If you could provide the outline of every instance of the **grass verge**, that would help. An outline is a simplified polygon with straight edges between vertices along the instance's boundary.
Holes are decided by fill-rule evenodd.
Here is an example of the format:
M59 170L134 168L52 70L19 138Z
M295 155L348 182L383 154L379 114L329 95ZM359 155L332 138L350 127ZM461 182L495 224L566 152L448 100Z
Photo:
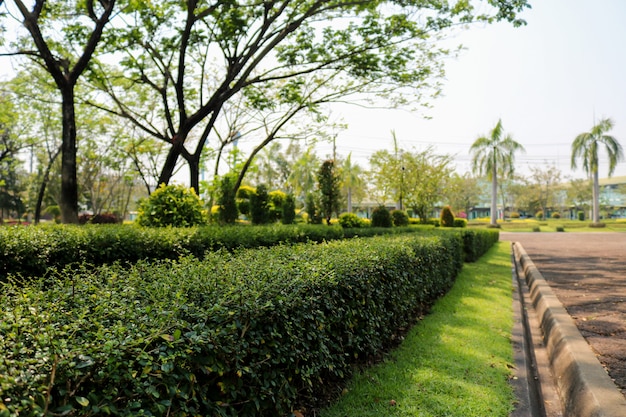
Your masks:
M513 361L513 352L510 337L513 324L510 243L500 241L476 263L465 264L452 290L435 304L430 314L414 326L398 349L391 353L383 363L362 371L353 378L337 403L320 413L321 417L437 416L482 417L506 417L512 411L515 399L509 380Z

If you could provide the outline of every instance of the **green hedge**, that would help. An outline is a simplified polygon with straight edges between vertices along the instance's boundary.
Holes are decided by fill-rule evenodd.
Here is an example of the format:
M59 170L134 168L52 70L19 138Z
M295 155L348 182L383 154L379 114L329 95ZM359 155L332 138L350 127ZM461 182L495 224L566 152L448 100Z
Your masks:
M237 248L253 248L296 243L329 241L338 239L392 234L421 233L432 231L432 226L415 226L384 228L373 227L344 229L339 226L302 225L284 225L276 224L267 226L212 226L192 228L143 228L125 225L92 225L78 226L58 225L47 227L0 227L0 281L6 280L7 275L20 275L24 277L38 277L70 265L84 263L94 265L111 264L115 262L131 264L143 259L175 259L189 255L202 259L206 253L224 249L231 251ZM464 237L468 261L475 260L485 251L483 238L476 240L475 236L482 231L460 231ZM499 240L496 233L495 241Z
M336 381L347 377L355 364L367 362L395 342L405 328L451 286L462 265L463 253L461 234L435 233L426 236L410 235L343 240L319 245L311 244L208 253L202 262L193 257L155 262L141 261L132 266L113 265L75 269L35 280L2 284L0 303L0 389L4 402L0 402L0 416L15 415L142 415L284 416L297 405L310 404L315 398L328 398L327 391Z

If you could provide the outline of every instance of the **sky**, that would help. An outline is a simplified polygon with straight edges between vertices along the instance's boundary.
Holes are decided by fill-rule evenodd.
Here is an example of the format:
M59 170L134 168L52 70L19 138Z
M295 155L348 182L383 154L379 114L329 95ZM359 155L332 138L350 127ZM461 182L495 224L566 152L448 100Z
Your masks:
M467 48L458 58L447 61L443 97L432 102L433 108L426 110L427 120L422 114L399 110L380 110L340 107L340 115L349 126L347 130L337 134L336 153L345 156L352 153L352 160L365 167L368 156L378 149L393 150L392 129L396 134L400 148L422 150L431 145L435 153L451 155L458 173L471 172L470 147L477 137L489 134L498 121L502 120L504 131L525 147L526 153L516 154L516 172L528 176L532 167L543 168L554 165L562 172L564 178L585 178L583 169L571 171L571 143L578 134L589 131L600 118L610 117L616 125L610 133L626 148L626 27L626 0L530 0L532 7L522 14L528 25L516 29L508 23L474 27L457 35L453 38ZM605 155L601 153L600 178L608 176L608 165ZM319 145L319 156L332 155L332 144ZM626 162L620 162L613 176L626 175Z
M571 143L578 134L589 131L598 120L609 116L616 125L610 133L626 147L626 41L626 0L530 0L532 7L522 14L528 25L516 29L509 23L475 26L459 33L449 41L466 47L459 57L447 61L442 97L432 101L433 108L420 111L367 109L361 107L338 105L333 112L333 118L341 118L349 127L336 135L336 153L342 157L352 154L352 160L366 168L368 158L374 151L384 149L393 150L392 131L395 131L401 149L421 151L432 145L434 153L451 155L457 171L461 174L471 171L470 147L477 137L487 135L501 118L505 132L525 147L526 153L516 154L516 172L529 176L531 167L557 166L565 178L584 178L582 169L571 171ZM317 154L322 157L332 154L332 144L318 144ZM606 177L609 171L605 155L601 154L600 177ZM619 162L614 176L626 176L626 162ZM0 74L10 68L5 60L0 62Z

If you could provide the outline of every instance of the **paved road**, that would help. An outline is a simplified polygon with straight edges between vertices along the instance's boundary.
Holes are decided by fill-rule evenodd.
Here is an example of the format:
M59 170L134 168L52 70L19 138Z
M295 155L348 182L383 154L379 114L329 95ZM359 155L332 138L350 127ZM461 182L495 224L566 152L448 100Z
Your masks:
M626 233L603 232L593 233L520 233L500 232L500 240L519 242L547 281L560 301L574 320L577 326L623 394L626 394Z

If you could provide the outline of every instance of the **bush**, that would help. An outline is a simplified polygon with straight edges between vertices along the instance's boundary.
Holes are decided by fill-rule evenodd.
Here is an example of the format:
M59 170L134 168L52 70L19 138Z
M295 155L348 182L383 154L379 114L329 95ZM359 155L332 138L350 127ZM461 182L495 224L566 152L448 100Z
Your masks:
M269 216L270 222L276 222L280 220L282 216L282 208L288 195L284 192L279 190L275 190L268 193L269 211Z
M577 213L577 217L579 221L584 221L585 219L585 215L584 211L578 211Z
M551 218L554 219L560 219L561 217L560 213L556 212L554 212L551 214Z
M361 218L360 218L354 213L342 213L338 219L340 225L344 228L360 228L365 226Z
M440 223L442 227L453 227L454 225L454 215L452 211L450 206L444 206L440 214Z
M544 214L542 210L540 210L535 213L535 217L540 220L542 220L544 218Z
M392 221L393 225L397 227L403 227L408 225L409 223L409 218L407 213L403 210L394 210L390 212L392 219Z
M187 227L205 224L207 220L203 214L203 205L193 189L187 188L181 185L165 185L163 184L148 197L139 204L137 223L142 226L155 227L164 227L168 226L179 227Z
M357 239L320 245L280 246L268 249L209 254L203 263L189 257L175 261L141 262L131 268L115 265L94 270L60 271L58 281L43 280L24 286L6 285L0 301L0 390L11 401L3 403L6 415L42 415L48 413L74 415L125 415L286 416L296 404L328 397L334 382L347 378L355 365L366 363L393 343L399 332L427 310L434 300L449 289L462 266L460 235L451 233L431 236Z
M267 188L264 184L257 185L256 192L250 197L250 211L251 219L252 223L257 225L266 224L270 222L270 210L269 197L268 193Z
M385 227L387 228L392 227L392 219L389 210L383 206L379 206L373 210L372 214L371 225L373 227Z
M520 213L516 212L512 212L511 211L510 218L515 219L519 219L520 217Z
M220 223L225 224L234 224L237 220L239 216L239 212L237 203L236 194L234 190L234 187L236 180L233 175L224 175L219 182L219 195L217 205L218 203L218 218Z
M564 232L565 230L563 226L557 226L556 228L556 232Z
M94 215L88 214L83 214L79 216L79 224L88 224L86 223L95 224L114 224L122 222L115 214L111 213L103 213Z
M255 189L252 187L247 185L243 185L237 190L236 199L237 203L237 207L240 213L245 216L250 216L250 202L251 196L255 193Z
M535 232L540 232L541 230L539 226L533 226L532 231Z
M292 194L287 194L282 204L281 209L281 220L282 224L292 224L295 222L296 212L295 213L296 208L295 199Z
M454 220L453 227L458 228L463 228L467 227L467 220L463 218L455 218Z
M311 224L322 224L323 219L320 211L318 198L315 193L310 193L306 195L306 200L305 207L306 205L307 222Z

